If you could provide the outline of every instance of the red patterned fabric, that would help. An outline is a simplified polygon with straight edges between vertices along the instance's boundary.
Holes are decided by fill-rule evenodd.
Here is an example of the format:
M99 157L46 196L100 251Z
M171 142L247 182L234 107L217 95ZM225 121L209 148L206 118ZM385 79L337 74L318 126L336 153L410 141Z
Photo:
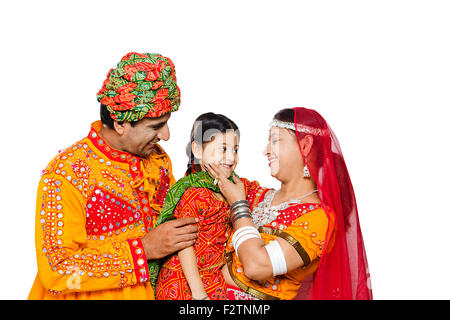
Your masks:
M284 232L294 239L294 243L290 244L302 247L308 259L302 256L303 261L308 261L305 266L286 274L260 281L256 281L246 278L242 264L236 255L231 240L228 244L227 251L232 253L232 262L229 266L230 275L234 279L236 284L242 288L247 287L252 288L246 292L236 287L228 287L227 292L229 300L248 300L254 297L261 299L277 299L290 300L296 298L298 291L302 291L306 288L310 288L309 284L310 276L317 271L319 257L322 253L323 249L323 241L328 230L333 230L334 222L333 218L324 224L328 219L320 203L299 203L291 205L285 209L280 211L276 219L264 225L260 231L263 240L267 243L276 238L275 234L267 230L275 230ZM264 199L270 189L258 187L251 190L247 197L252 208L259 205Z
M228 300L259 300L259 299L243 291L239 288L238 287L227 284L226 286L227 292L227 296Z
M110 113L112 118L118 121L138 121L144 117L153 118L159 117L169 112L173 112L179 109L180 101L180 91L176 82L175 67L172 60L157 53L142 53L130 52L123 57L118 63L116 68L109 71L102 87L97 94L97 100L106 106Z
M321 115L316 111L304 108L293 108L295 115L295 125L298 143L308 134L314 138L311 152L303 159L308 167L312 177L316 183L322 205L328 214L335 213L336 217L336 227L334 241L330 241L331 232L328 232L327 239L317 272L315 276L311 292L302 292L298 298L303 298L309 296L313 299L372 299L370 277L363 240L359 222L357 205L352 185L338 141L333 132ZM303 132L306 127L319 134Z
M228 204L217 199L211 190L204 188L189 188L180 200L174 212L176 218L180 218L189 216L199 218L199 236L194 246L199 272L206 290L211 300L226 300L226 289L225 282L220 269L224 264L224 253L227 240L231 233ZM191 300L192 296L186 279L183 273L178 256L174 254L165 263L159 275L156 290L156 299L163 300Z

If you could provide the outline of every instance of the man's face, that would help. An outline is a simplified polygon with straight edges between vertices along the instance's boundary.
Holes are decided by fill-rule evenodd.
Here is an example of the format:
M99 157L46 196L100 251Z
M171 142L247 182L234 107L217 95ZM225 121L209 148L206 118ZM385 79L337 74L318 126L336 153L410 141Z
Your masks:
M170 131L167 123L171 114L169 113L158 118L145 118L137 122L134 127L128 122L124 122L124 134L122 135L121 142L123 150L140 157L146 158L152 153L154 145L161 140L167 141L170 137Z

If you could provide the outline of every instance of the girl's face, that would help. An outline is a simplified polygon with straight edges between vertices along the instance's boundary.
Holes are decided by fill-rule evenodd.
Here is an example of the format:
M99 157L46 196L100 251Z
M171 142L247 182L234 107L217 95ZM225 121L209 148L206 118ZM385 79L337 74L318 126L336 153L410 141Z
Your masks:
M301 154L295 134L291 133L289 129L280 128L276 127L272 127L269 136L269 142L264 151L264 155L268 158L271 175L275 178L281 181L287 181L294 177L303 173L304 162Z
M194 155L200 162L202 168L204 171L204 165L210 163L219 166L229 175L234 171L239 160L238 152L239 144L239 138L235 131L229 130L224 133L218 133L212 136L211 141L204 143L201 147L195 142L192 143L192 151Z

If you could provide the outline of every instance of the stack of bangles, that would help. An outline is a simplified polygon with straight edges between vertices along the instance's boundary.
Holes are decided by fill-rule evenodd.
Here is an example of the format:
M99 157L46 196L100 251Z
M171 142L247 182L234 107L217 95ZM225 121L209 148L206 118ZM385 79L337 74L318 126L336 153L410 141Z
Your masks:
M242 218L249 218L251 219L250 205L248 201L246 200L238 200L232 204L230 208L231 212L231 218L233 225L238 220Z
M236 253L237 254L239 246L244 242L252 238L261 238L260 234L256 228L252 226L245 226L236 230L232 238L232 243ZM250 208L249 202L246 200L238 200L232 204L230 208L231 212L231 218L233 225L237 222L236 221L242 218L252 218Z
M279 241L274 240L265 245L265 247L271 262L273 270L273 276L285 274L287 271L287 266L283 251L278 242ZM253 238L257 238L262 239L258 230L253 226L245 226L235 230L235 231L232 237L232 244L236 253L239 258L238 251L239 246L246 241ZM250 206L247 200L241 200L234 202L231 206L231 218L233 225L238 220L242 218L252 218L250 210Z

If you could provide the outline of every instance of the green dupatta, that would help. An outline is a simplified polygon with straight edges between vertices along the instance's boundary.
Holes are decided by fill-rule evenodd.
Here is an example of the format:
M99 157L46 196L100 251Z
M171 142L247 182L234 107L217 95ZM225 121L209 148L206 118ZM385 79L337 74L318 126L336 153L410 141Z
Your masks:
M173 212L184 193L189 188L207 188L217 193L221 192L218 186L214 184L213 178L205 171L194 173L186 176L177 181L169 190L166 197L159 217L154 227L155 228L165 222L175 219ZM150 281L156 294L156 284L164 259L153 260L148 261ZM233 174L234 175L238 176L233 172L229 179L232 181Z

